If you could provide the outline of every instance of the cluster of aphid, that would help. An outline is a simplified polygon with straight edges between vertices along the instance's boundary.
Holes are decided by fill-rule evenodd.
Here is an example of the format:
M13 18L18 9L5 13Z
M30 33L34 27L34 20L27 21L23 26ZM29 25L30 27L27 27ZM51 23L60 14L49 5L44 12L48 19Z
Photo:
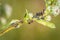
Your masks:
M26 20L28 23L29 24L31 24L34 20L32 19L36 18L38 20L43 19L44 21L44 16L43 16L45 8L43 11L39 12L34 15L31 16L33 16L31 21L30 19ZM18 28L20 26L18 26L21 22L21 24L25 22L22 20L12 20L10 24L10 26L12 26ZM25 13L25 15L24 18L26 15ZM41 19L40 17L41 15Z
M34 14L32 18L36 18L38 20L43 19L44 21L44 15L43 17L44 13L45 8L44 10L43 8L43 11L39 12L38 11L35 15ZM32 19L29 23L28 21L29 24L33 22L33 21ZM40 18L40 16L41 16L41 17Z
M43 11L36 13L37 14L32 17L35 18L36 18L40 20L41 19L44 19L44 15L43 17L45 9L43 9ZM41 18L40 17L41 15Z
M12 27L19 28L21 25L20 26L18 25L23 23L23 21L21 20L13 20L12 22L11 20L10 26Z
M60 3L59 5L60 1L59 2L59 3L55 1L57 0L45 0L46 8L47 9L43 9L41 12L37 12L34 16L33 13L29 13L26 8L26 14L24 16L23 20L12 20L9 24L10 27L6 28L8 29L6 30L1 33L0 34L3 34L7 32L12 29L17 28L18 28L24 23L30 24L34 22L35 21L38 23L42 24L51 28L56 28L54 23L48 22L51 21L51 15L50 17L51 14L55 16L59 15L60 13ZM6 10L7 14L9 11L7 12ZM58 4L57 5L57 3L58 3ZM9 8L8 7L8 9L9 9ZM10 12L11 12L11 11L10 10Z

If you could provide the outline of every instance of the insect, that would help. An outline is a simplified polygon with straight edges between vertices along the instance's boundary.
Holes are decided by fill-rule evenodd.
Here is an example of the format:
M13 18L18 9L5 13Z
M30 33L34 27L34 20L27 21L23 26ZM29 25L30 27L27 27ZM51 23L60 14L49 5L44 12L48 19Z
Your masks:
M44 19L44 15L43 17L45 9L43 9L43 11L36 13L37 14L32 17L35 18L36 18L40 20L40 19Z
M47 26L51 28L56 28L54 23L48 22L51 21L51 17L50 14L51 12L49 8L52 7L51 5L55 3L50 3L52 4L50 5L47 3L46 2L47 5L45 10L44 8L41 12L37 12L34 16L33 13L29 13L26 8L26 14L24 16L23 20L13 20L8 24L10 25L7 24L9 27L5 29L1 32L0 31L0 36L4 35L5 33L11 30L16 28L20 28L20 26L24 23L30 24L35 21L40 24L45 25L43 26ZM56 15L54 12L56 11L54 11L56 7L53 9L53 13ZM9 11L8 12L9 9L5 12L8 13ZM50 0L47 1L49 1L52 2ZM56 5L55 5L55 6L59 7ZM6 8L7 8L7 7L6 6ZM47 8L48 8L48 9L47 10ZM58 9L59 9L59 8L58 7ZM11 11L10 10L10 12L11 12ZM60 13L60 12L59 11L59 13ZM54 2L54 0L53 1Z
M13 29L19 28L22 24L24 22L21 20L12 20L8 28L7 28L1 32L0 31L0 36L4 35L4 34Z
M44 15L43 17L45 9L41 10L43 11L37 13L34 15L33 15L26 10L26 13L24 17L26 22L29 24L31 24L34 20L33 19L35 18L39 20L42 19L44 19Z
M33 23L33 20L28 20L28 24L29 24Z

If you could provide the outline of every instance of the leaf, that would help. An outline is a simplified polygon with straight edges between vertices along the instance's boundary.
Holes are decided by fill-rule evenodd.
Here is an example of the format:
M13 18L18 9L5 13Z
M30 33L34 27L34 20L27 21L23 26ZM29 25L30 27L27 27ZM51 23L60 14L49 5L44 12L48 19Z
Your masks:
M29 14L26 8L26 13L24 17L24 22L28 23L27 22L28 18L29 20L29 15L27 14Z
M55 25L55 24L48 22L44 20L35 20L36 22L48 27L52 28L56 28Z
M24 17L24 20L27 24L27 20L32 20L33 14L28 12L26 8L26 13Z

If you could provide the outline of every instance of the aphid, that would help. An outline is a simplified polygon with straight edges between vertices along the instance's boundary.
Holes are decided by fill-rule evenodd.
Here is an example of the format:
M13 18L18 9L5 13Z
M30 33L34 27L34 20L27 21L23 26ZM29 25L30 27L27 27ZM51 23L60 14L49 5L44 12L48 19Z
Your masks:
M12 26L16 28L20 27L19 26L17 26L23 23L23 21L21 20L15 20L15 22L12 22L10 26ZM13 21L14 21L14 20L13 19Z
M28 22L28 24L30 24L34 21L33 20L29 20L31 19L27 20Z
M23 20L19 20L19 23L23 23Z
M33 18L37 18L38 20L43 19L45 18L43 17L45 9L43 9L43 11L36 13L37 14L33 16ZM42 16L41 18L39 17Z
M16 27L19 25L16 23L12 23L11 26Z
M9 27L1 32L0 31L0 36L4 35L4 34L13 29L18 28L22 25L23 21L21 20L14 20L10 23Z
M43 15L41 18L42 19L44 19Z
M24 16L25 18L27 14L25 14Z
M36 13L36 16L43 16L45 9L43 9L43 11Z

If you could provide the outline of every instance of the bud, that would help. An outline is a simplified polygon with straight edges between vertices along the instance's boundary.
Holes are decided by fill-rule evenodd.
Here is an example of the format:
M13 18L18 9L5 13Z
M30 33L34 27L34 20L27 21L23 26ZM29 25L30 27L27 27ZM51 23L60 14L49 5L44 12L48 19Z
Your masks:
M45 17L46 22L47 21L51 21L51 16L49 15Z
M33 13L29 13L29 17L32 18L33 17Z
M6 19L2 17L1 20L1 22L4 26L6 23Z
M52 14L55 16L59 15L60 11L59 6L55 6L53 7L52 8Z

